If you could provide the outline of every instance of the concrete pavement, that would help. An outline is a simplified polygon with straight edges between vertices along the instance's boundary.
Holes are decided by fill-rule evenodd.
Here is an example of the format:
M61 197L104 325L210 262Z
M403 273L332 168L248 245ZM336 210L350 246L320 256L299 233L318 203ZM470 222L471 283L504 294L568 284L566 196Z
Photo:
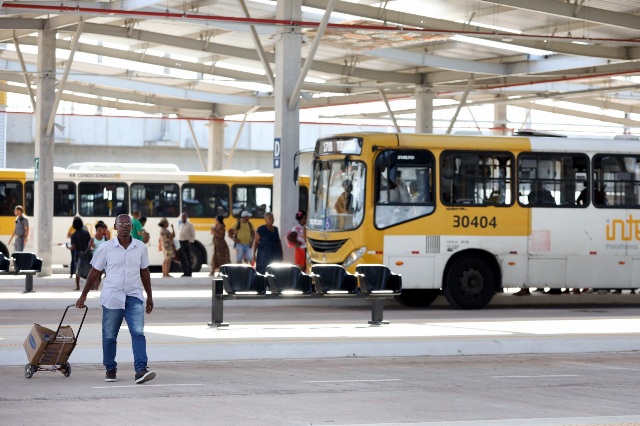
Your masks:
M197 273L193 278L160 278L158 274L151 274L156 310L147 318L146 331L150 359L154 361L200 361L295 358L418 356L602 352L640 351L640 318L632 316L602 318L597 312L588 317L508 320L486 317L480 320L449 319L429 319L428 308L412 318L404 317L382 326L370 326L366 323L370 315L365 301L344 299L299 301L265 300L226 301L224 306L236 308L224 317L232 325L221 329L207 327L207 310L211 305L211 280L207 273ZM35 292L23 294L24 279L12 277L0 277L0 365L24 365L26 358L22 345L34 321L40 323L42 318L51 318L57 311L61 317L66 306L74 303L79 293L73 290L74 284L68 276L59 274L51 277L35 277L34 283ZM492 305L538 304L548 306L561 303L578 306L592 306L598 303L631 307L640 305L640 295L585 295L556 296L536 295L525 297L497 295ZM98 292L91 292L87 303L91 314L82 328L78 344L70 358L71 363L101 363L101 334L99 316ZM343 304L345 312L350 309L355 310L345 319L330 312L325 317L316 315L311 321L303 314L286 321L269 322L249 320L245 313L257 308L285 306L293 304L321 309L328 304ZM202 321L165 321L171 310L186 307L203 311ZM128 333L124 330L120 335L119 362L132 362ZM64 323L77 330L78 319L72 316L80 311L72 308ZM52 329L57 326L59 318L52 323L42 323ZM24 319L25 311L34 318ZM447 302L438 301L435 306L441 306Z

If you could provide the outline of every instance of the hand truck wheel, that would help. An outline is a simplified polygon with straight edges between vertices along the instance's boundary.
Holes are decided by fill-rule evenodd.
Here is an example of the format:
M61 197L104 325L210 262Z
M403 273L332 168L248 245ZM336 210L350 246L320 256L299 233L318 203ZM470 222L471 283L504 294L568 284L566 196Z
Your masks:
M70 366L69 362L65 362L61 368L60 369L60 370L65 377L69 377L71 373L71 364Z
M28 380L29 379L32 377L36 370L35 366L29 363L25 365L25 376Z

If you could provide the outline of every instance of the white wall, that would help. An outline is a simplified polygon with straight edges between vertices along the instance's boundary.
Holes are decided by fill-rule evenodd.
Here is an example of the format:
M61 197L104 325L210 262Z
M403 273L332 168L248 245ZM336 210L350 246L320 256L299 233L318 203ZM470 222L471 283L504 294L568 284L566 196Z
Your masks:
M186 171L203 171L197 155L193 138L187 121L183 119L64 115L58 115L55 121L58 125L55 131L55 166L64 167L71 163L88 161L173 163ZM229 169L272 171L272 158L274 127L272 122L248 122L244 126L239 122L226 121L225 126L225 151L231 151L240 128L242 128ZM7 167L20 168L33 168L35 115L19 113L7 113ZM300 131L300 149L313 149L319 137L354 131L379 131L392 132L394 128L386 126L360 126L302 123ZM206 163L208 143L208 120L192 120L191 124L203 157ZM310 166L310 155L305 155L300 163L300 172L308 175ZM403 128L404 133L413 130Z

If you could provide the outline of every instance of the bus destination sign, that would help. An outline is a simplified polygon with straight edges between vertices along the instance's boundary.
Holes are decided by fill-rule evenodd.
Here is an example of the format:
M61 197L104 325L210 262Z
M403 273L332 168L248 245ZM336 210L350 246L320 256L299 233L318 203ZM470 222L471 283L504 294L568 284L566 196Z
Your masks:
M316 147L316 155L330 155L334 154L355 155L361 155L361 139L353 137L354 138L342 138L324 139L318 140Z

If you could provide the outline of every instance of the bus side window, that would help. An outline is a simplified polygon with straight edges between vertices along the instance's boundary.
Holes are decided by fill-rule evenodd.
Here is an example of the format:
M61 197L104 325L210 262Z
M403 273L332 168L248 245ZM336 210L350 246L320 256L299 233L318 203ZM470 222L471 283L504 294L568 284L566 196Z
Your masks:
M190 217L209 218L214 218L218 216L228 217L229 211L229 187L225 184L182 184L182 197L183 209L187 210ZM172 216L168 212L166 216Z
M54 182L54 195L53 199L54 203L54 216L75 216L76 212L76 184L73 182Z
M79 215L89 217L102 216L115 217L121 214L129 214L129 209L128 199L129 197L127 183L120 183L114 184L110 183L90 182L82 182L78 185Z
M594 181L593 196L594 204L598 207L617 207L638 208L640 205L640 156L626 155L599 154L594 157L593 163L594 167L593 176Z
M248 211L253 218L263 217L265 212L272 211L272 186L234 185L232 190L233 196L233 200L232 213L234 217L239 217L240 213L244 210Z
M506 152L453 151L444 151L441 156L441 196L442 202L448 205L508 205L512 204L513 156Z
M23 204L22 184L17 181L8 181L6 182L0 182L0 216L14 216L14 212L15 206ZM33 209L33 203L31 203L31 209ZM33 182L31 182L32 186Z
M568 208L587 207L588 199L581 193L585 186L585 180L588 175L589 159L585 154L557 153L523 153L518 157L519 183L519 201L521 205L535 207L547 207L556 206Z
M179 200L179 188L178 184L172 183L133 183L131 186L131 210L139 210L143 216L152 217L175 217L174 208L178 206ZM189 216L193 215L189 210Z
M375 178L375 224L377 228L384 228L416 219L433 213L435 209L432 192L434 175L433 170L434 159L431 153L425 150L408 150L399 152L388 151L383 158L382 154L376 161ZM397 163L390 161L397 157Z

